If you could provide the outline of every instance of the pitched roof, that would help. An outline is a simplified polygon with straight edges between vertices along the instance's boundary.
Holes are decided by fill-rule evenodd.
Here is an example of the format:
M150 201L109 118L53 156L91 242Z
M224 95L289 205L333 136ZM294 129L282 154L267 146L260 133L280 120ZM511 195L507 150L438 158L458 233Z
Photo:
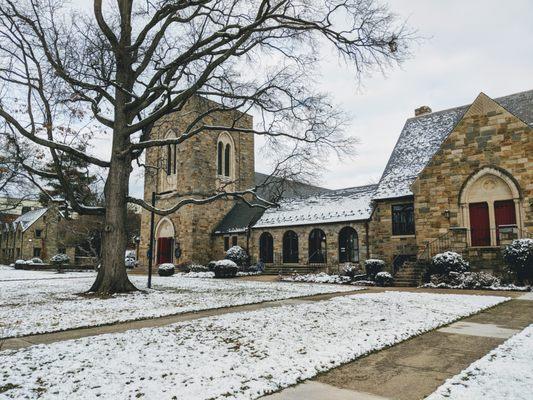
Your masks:
M48 211L48 208L42 208L27 212L18 217L13 223L15 227L20 224L23 231L25 231L42 216Z
M377 185L367 185L363 186L329 191L303 198L286 199L281 201L279 207L266 210L265 212L255 225L254 228L258 228L303 225L338 222L343 222L365 220L369 219L371 214L371 199Z
M400 197L413 195L409 187L438 150L443 142L471 105L466 105L410 118L406 122L381 178L374 196L375 200ZM493 99L497 103L529 125L533 127L533 90L531 90Z
M213 233L216 235L243 233L260 219L266 209L259 207L251 207L247 204L240 201L229 211L216 227ZM272 178L268 184L259 188L257 192L260 197L270 201L275 201L280 194L283 198L305 197L315 193L330 191L327 189L291 180L282 180L278 178ZM269 175L255 172L255 185L262 185L269 177Z

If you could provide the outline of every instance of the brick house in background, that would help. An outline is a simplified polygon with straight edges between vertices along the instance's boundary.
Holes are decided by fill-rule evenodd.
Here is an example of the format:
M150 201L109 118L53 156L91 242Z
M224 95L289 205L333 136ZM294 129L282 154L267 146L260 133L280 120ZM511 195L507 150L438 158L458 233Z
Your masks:
M229 245L238 244L247 249L254 260L262 259L275 268L283 266L335 266L347 262L359 262L369 257L384 259L394 272L407 260L430 256L445 249L460 251L481 267L498 267L501 245L513 238L531 236L533 232L533 90L493 99L482 93L471 104L436 112L427 107L416 109L414 117L407 120L378 184L332 191L311 186L300 195L287 191L278 207L264 211L233 200L226 200L203 206L188 206L171 216L157 219L155 262L205 262L222 256ZM261 181L261 175L254 172L254 137L246 133L224 133L201 134L175 148L153 148L146 153L149 164L166 166L145 178L145 200L150 201L151 191L169 191L157 205L168 205L181 196L214 192L225 183L236 189L248 188ZM210 102L197 98L184 113L169 117L153 130L153 138L180 132L180 119L198 115ZM148 248L149 214L144 212L142 221L141 242L144 250ZM252 117L244 114L240 119L243 130L252 126ZM220 112L212 119L222 123L233 115ZM272 188L266 187L263 194L267 199ZM290 182L295 187L301 184Z

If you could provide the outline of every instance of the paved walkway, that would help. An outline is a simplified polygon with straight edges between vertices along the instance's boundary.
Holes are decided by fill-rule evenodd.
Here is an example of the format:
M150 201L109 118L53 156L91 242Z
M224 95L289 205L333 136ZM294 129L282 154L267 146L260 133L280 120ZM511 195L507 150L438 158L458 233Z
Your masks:
M267 400L312 400L316 399L347 400L411 400L422 399L431 393L447 379L455 375L502 343L511 336L533 323L533 293L526 294L513 294L514 299L485 311L439 329L408 340L319 375L314 379L263 398Z

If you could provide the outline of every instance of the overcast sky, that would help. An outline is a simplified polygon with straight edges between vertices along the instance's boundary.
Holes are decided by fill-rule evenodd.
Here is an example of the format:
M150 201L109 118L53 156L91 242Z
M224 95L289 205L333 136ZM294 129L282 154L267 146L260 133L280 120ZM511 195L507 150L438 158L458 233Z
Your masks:
M388 3L392 10L408 20L411 27L417 29L419 35L427 38L413 48L413 56L399 69L389 72L388 76L376 75L362 82L363 86L358 88L349 69L327 54L323 54L322 73L322 87L354 117L349 132L360 139L355 158L340 163L332 158L319 184L329 188L339 188L361 185L378 181L405 121L409 117L413 116L415 107L429 105L434 111L471 103L481 90L491 97L497 97L533 88L533 25L531 21L533 14L533 0L395 0ZM132 183L132 191L136 194L142 194L142 180L137 177ZM261 154L257 154L256 170L266 172Z

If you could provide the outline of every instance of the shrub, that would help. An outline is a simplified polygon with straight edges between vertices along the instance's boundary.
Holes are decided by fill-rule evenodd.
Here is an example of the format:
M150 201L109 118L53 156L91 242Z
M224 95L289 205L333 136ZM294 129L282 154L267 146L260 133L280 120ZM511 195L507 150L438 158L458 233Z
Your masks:
M238 246L234 246L227 250L225 259L233 261L237 266L242 266L248 263L248 255L247 253L242 247Z
M347 263L342 266L341 271L341 275L346 276L347 276L353 279L356 275L361 275L362 271L363 272L361 268L358 264Z
M191 264L188 269L189 271L187 272L208 272L209 270L210 269L206 266L201 265L197 264Z
M449 251L444 252L436 255L432 258L431 267L431 275L447 275L453 272L461 273L466 272L469 268L469 263L463 259L461 255L455 252Z
M55 255L50 259L50 262L55 265L68 264L70 260L68 256L66 254L60 253Z
M163 263L158 266L158 272L159 276L170 276L174 275L175 271L175 267L174 264L168 263Z
M385 264L386 265L384 261L379 259L367 259L365 262L365 267L366 273L369 279L374 279L377 273L381 272L385 268Z
M35 257L30 260L30 262L33 264L43 264L43 263L42 259L38 258L39 257Z
M380 271L382 272L378 272L375 276L375 279L376 285L384 287L393 285L394 279L392 275L388 272L384 271Z
M523 239L516 239L503 250L503 257L508 266L508 270L514 274L519 283L523 283L526 281L533 282L533 239L527 238Z
M212 265L213 271L215 274L215 278L231 278L235 277L239 269L237 265L234 261L227 259L221 260L210 263Z

